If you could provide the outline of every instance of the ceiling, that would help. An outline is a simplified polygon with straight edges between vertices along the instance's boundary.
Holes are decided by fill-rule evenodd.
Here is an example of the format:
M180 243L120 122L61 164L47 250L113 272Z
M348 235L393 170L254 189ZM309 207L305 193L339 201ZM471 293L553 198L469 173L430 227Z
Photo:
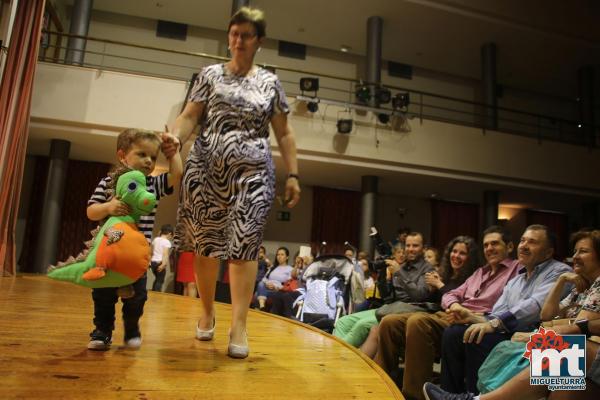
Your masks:
M341 46L348 46L351 53L364 56L366 52L366 29L368 16L381 16L383 21L382 55L384 59L409 64L417 67L462 77L480 79L480 48L483 43L494 42L497 46L497 66L498 82L507 86L560 95L573 98L577 96L577 69L584 65L600 63L600 2L592 0L504 0L500 1L458 0L250 0L250 5L265 10L268 24L267 33L270 38L295 42L326 49L339 50ZM225 31L232 8L232 0L93 0L94 9L155 19L167 20ZM74 0L61 0L71 5Z

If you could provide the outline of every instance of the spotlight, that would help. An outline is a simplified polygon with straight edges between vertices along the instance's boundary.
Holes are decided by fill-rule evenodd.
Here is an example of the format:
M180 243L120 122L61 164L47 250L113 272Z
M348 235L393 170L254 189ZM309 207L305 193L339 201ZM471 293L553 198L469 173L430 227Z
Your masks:
M390 102L391 100L391 91L388 89L384 87L378 87L376 90L376 98L379 104L386 104Z
M384 113L380 113L376 115L380 123L385 124L389 123L390 117L388 114Z
M300 90L303 91L313 91L315 92L319 90L319 79L317 78L311 78L305 77L300 79Z
M402 93L398 93L393 97L392 102L392 106L394 110L406 110L408 107L410 103L410 96L408 92L403 92L405 93L400 92Z
M356 87L356 91L355 93L357 101L362 104L367 104L371 98L371 92L369 87L365 85L360 85Z
M353 120L351 119L339 119L337 122L337 129L338 133L343 134L348 134L352 131L353 125Z
M310 112L314 113L318 111L318 103L315 101L311 101L307 103L307 108Z

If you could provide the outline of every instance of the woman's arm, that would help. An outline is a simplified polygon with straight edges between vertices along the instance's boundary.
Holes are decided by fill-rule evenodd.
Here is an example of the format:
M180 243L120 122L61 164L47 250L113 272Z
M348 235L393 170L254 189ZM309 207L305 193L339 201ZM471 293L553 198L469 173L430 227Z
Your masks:
M170 160L180 149L180 146L187 141L200 121L203 116L205 107L205 103L192 102L188 102L180 115L176 119L171 133L167 132L163 133L162 137L163 139L162 150L166 158Z
M298 203L300 196L300 190L298 176L298 168L296 154L296 146L294 133L287 120L287 114L283 113L279 113L272 117L271 122L282 157L288 173L288 177L286 181L285 194L285 201L288 207L292 208ZM290 175L296 175L296 177L289 176Z
M560 303L561 297L564 291L564 287L569 281L576 285L578 292L585 290L584 284L585 280L580 276L575 273L568 272L559 276L558 280L556 281L545 301L540 314L540 319L543 321L548 321L559 315L561 310Z

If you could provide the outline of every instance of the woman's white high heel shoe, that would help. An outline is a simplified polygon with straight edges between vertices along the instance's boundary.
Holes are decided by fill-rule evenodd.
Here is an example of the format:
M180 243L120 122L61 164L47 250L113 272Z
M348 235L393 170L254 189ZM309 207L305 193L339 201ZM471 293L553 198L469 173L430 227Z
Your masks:
M247 339L247 332L244 332L245 339L246 343L246 345L239 345L231 343L231 332L230 335L230 341L228 347L228 356L232 358L243 359L243 358L247 358L249 354L249 349Z
M196 324L196 339L200 340L201 341L209 341L213 339L214 337L214 333L216 325L216 321L217 320L213 319L213 327L209 330L201 330Z

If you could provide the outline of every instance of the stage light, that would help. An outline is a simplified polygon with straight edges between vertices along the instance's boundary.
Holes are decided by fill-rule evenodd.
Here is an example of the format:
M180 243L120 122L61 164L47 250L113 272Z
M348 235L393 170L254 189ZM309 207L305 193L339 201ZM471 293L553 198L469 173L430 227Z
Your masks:
M406 111L410 103L410 96L408 92L400 92L395 95L392 100L392 106L394 110L399 110Z
M384 113L380 113L376 115L380 123L385 124L389 123L390 117L388 114Z
M319 90L319 78L314 78L304 77L300 79L300 90L304 92L305 91L313 91L315 92Z
M353 120L351 119L339 119L337 122L337 129L338 133L343 134L348 134L352 131L353 125Z
M314 113L318 111L318 103L315 101L311 101L307 102L307 108L310 112Z
M388 89L384 87L378 87L376 90L376 98L379 104L386 104L390 102L391 100L391 91Z
M355 93L357 101L362 104L367 104L371 98L371 92L369 87L365 85L360 85L356 87L356 91Z

